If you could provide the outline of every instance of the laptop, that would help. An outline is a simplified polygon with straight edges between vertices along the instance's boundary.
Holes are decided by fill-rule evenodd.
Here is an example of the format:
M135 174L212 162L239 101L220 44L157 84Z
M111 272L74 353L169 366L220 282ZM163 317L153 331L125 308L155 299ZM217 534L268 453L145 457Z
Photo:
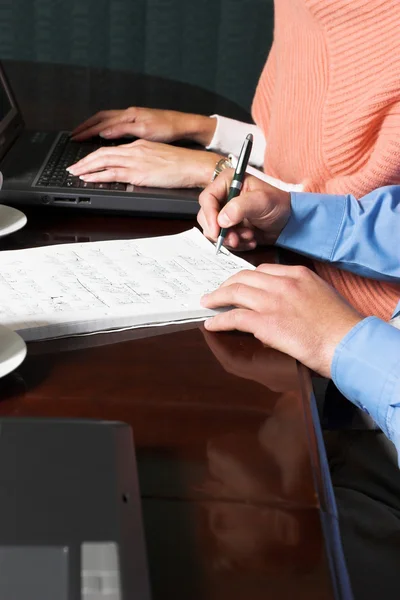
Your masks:
M133 438L131 428L125 423L85 420L25 418L1 418L0 426L0 598L18 600L150 600L150 593Z
M0 197L2 203L13 205L29 205L71 207L86 210L97 210L124 213L133 213L194 217L199 209L198 201L199 189L170 189L143 187L120 183L87 183L67 173L66 167L102 146L110 145L109 141L98 138L82 142L72 142L68 132L29 131L25 128L23 118L3 68L0 64L0 170L3 174L4 182ZM127 143L127 139L111 142L111 144Z

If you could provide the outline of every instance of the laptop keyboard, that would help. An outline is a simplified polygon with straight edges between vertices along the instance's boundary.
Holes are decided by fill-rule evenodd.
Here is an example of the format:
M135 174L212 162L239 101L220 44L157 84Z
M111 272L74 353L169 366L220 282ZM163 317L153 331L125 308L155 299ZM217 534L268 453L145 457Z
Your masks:
M85 182L67 172L66 168L107 143L98 144L92 141L84 142L75 142L71 140L68 133L63 133L60 137L39 178L35 185L39 186L69 188L97 189L126 191L126 184L114 182L108 183L101 183Z

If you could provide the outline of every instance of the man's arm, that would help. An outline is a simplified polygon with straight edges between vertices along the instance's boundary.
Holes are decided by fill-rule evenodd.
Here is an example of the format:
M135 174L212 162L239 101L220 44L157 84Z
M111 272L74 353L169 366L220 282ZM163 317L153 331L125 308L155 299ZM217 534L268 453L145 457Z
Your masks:
M351 195L339 196L291 192L291 214L287 223L276 241L277 245L317 259L327 261L339 267L363 276L390 281L400 281L400 247L396 242L400 228L400 186L387 186L374 191L358 201Z
M220 227L230 228L225 239L225 245L235 250L251 250L260 244L267 245L276 244L319 260L326 261L363 276L395 282L400 280L400 247L397 243L400 226L400 186L389 186L377 189L358 201L352 195L340 196L290 192L272 186L256 177L246 176L240 195L224 205L233 173L227 169L199 195L200 210L198 214L198 220L206 236L213 241L217 238Z
M398 453L400 465L400 330L386 323L375 317L369 317L363 320L350 330L336 347L331 367L331 375L334 382L343 395L372 417L386 435L395 445Z

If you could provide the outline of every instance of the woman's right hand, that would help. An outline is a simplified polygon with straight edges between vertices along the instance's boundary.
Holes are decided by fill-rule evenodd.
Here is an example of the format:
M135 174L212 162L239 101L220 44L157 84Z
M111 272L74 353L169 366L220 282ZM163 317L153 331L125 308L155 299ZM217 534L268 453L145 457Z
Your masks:
M144 140L137 140L130 143L117 146L103 147L88 155L67 169L72 175L80 177L83 181L92 182L121 182L141 186L169 188L204 187L211 179L216 163L221 157L211 152L186 148Z
M94 136L99 135L107 139L112 139L131 136L151 141L164 142L172 142L179 139L189 139L206 146L211 142L216 126L216 119L211 117L175 111L138 107L131 107L123 110L108 110L99 112L75 128L72 133L72 140L77 141L82 141Z

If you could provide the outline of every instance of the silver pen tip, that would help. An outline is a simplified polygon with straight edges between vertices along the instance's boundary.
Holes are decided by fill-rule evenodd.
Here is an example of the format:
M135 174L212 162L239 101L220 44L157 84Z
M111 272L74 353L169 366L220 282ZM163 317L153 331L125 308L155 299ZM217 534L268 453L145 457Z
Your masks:
M218 254L220 250L222 243L223 239L220 237L218 237L218 239L216 243L216 254Z
M253 134L249 133L246 137L246 139L252 142L253 142Z

